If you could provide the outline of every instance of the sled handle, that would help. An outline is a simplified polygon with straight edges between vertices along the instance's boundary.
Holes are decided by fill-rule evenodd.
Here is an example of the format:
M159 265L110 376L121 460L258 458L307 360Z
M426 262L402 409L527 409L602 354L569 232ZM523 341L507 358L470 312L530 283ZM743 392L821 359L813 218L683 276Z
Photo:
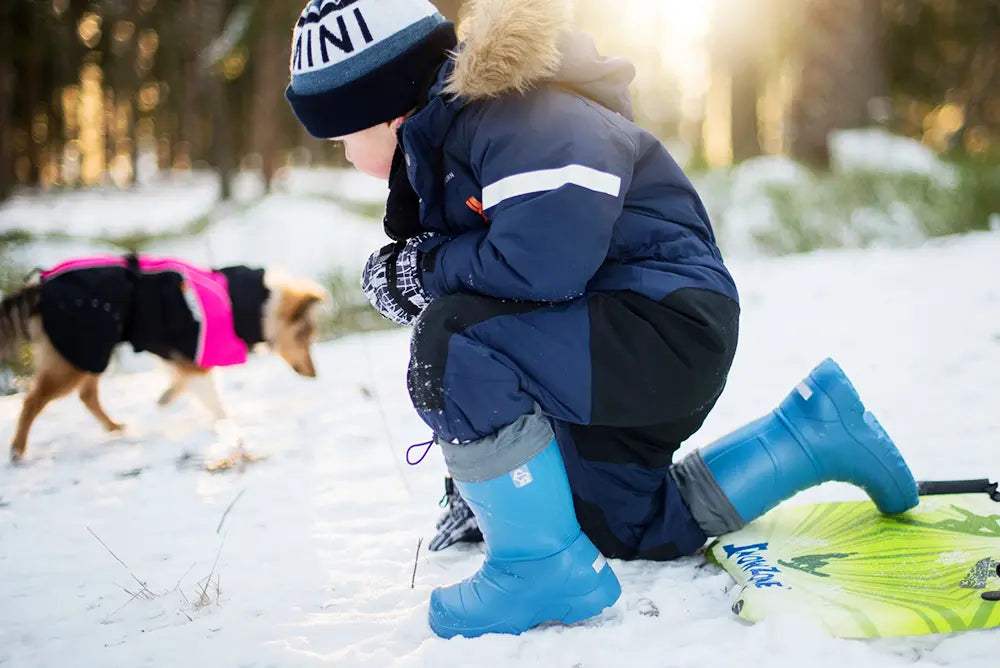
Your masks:
M1000 484L992 482L988 479L975 479L973 480L939 481L921 481L917 482L919 496L968 493L986 493L995 501L1000 502Z

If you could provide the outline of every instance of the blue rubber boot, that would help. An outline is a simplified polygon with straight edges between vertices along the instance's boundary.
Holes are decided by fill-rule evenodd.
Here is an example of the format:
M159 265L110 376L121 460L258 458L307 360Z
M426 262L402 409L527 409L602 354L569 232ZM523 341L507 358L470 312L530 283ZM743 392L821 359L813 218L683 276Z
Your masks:
M872 414L866 411L855 389L839 366L829 357L821 363L781 403L773 412L700 449L702 459L745 524L800 491L826 481L840 481L856 485L864 489L881 512L888 514L902 513L918 504L917 486L905 461L889 437Z
M457 584L433 590L430 601L429 621L434 633L445 638L456 636L475 637L490 633L519 634L543 622L554 621L569 624L593 617L616 602L621 592L619 581L602 555L581 530L576 517L566 473L558 446L553 440L545 449L522 466L507 474L484 482L454 482L476 516L485 541L487 559L475 575Z

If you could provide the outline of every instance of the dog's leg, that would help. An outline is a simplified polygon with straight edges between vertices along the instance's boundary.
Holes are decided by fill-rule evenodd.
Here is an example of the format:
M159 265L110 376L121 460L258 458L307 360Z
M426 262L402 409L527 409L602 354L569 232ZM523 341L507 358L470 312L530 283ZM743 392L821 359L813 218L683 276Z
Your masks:
M194 373L188 376L188 386L193 393L212 415L214 427L220 438L235 443L237 450L241 452L243 445L242 437L237 427L224 406L215 375L211 370Z
M171 380L170 384L158 399L158 405L162 406L166 406L173 402L187 387L188 378L190 374L174 363L167 363L171 373Z
M98 384L99 376L95 374L86 374L79 386L79 395L81 400L86 407L98 420L104 426L107 431L120 431L124 428L123 425L112 420L105 412L99 401L98 388Z
M25 399L19 416L16 430L11 442L11 461L21 460L26 448L28 433L33 422L50 401L68 394L80 383L85 374L73 367L60 357L48 355L38 358L39 368L31 389Z
M217 384L217 380L214 373L209 371L192 374L188 377L188 386L191 391L214 416L214 428L222 443L230 443L234 445L233 453L227 458L206 464L206 468L214 472L223 471L235 468L242 470L245 463L256 461L258 458L251 455L246 452L242 435L237 425L226 410Z
M220 421L228 419L228 414L224 407L218 387L215 376L211 371L198 372L187 375L187 385L191 391L211 414L215 421Z

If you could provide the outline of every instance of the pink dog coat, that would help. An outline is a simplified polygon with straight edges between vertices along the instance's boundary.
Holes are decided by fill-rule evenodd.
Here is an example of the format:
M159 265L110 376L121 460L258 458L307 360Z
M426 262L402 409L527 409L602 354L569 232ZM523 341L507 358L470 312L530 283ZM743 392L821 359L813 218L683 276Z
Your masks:
M40 306L45 330L61 354L83 370L99 373L106 368L115 344L128 340L137 351L148 351L169 359L180 355L203 368L241 364L247 360L248 343L237 335L227 277L223 272L198 267L176 259L143 256L126 258L108 255L69 260L41 273L42 287Z

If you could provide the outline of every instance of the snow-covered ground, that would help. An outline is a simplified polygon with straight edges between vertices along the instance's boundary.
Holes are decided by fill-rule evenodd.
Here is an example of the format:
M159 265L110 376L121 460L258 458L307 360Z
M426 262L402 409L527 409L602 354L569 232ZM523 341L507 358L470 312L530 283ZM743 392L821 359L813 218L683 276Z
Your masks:
M203 218L234 218L227 209L218 207L219 184L215 174L210 172L193 172L174 175L165 173L149 183L140 184L128 190L109 188L84 189L59 193L25 191L0 204L0 233L16 230L38 236L55 234L76 239L119 238L134 234L151 235L180 234L188 226ZM272 185L276 197L273 201L287 203L290 196L300 198L324 198L361 204L384 203L388 192L387 182L367 176L353 169L305 169L285 168L278 171ZM263 196L263 187L257 174L241 171L233 180L234 203L253 206Z
M750 627L730 613L733 581L697 556L670 563L612 562L625 589L621 600L598 619L569 628L551 627L516 636L440 641L425 624L430 589L473 573L482 558L480 547L458 547L434 554L421 549L414 579L418 540L432 536L444 467L437 452L416 468L404 464L404 447L429 435L409 405L403 380L409 342L403 330L325 343L317 351L318 380L299 379L276 358L264 357L220 375L225 395L252 451L267 457L241 473L212 475L200 469L201 458L220 454L222 447L189 399L162 411L153 406L163 380L149 372L108 377L101 387L107 411L131 426L124 437L106 437L76 399L56 402L37 421L25 465L0 469L0 667L55 666L546 666L873 666L917 665L996 666L1000 631L869 641L833 640L800 619L776 619ZM840 362L921 478L1000 477L996 388L1000 356L1000 234L986 233L931 242L915 249L826 252L731 263L743 297L742 337L728 389L686 452L768 411L816 363L829 354ZM801 494L792 503L860 497L852 487L831 484ZM0 439L8 437L19 407L19 397L0 399Z
M331 201L279 194L266 197L244 212L224 218L200 235L154 242L144 251L150 254L177 256L193 262L215 267L235 264L274 267L319 280L338 268L358 277L371 252L389 242L383 231L381 223L358 215Z
M112 189L84 189L56 194L33 191L19 194L0 205L0 231L20 230L34 234L60 234L74 237L121 236L136 232L155 234L174 231L206 214L211 210L218 198L218 185L211 175L197 174L176 178L162 179L153 185L136 187L128 192Z
M281 194L274 194L263 198L242 210L231 209L201 234L155 240L143 248L143 253L180 257L191 262L217 267L233 264L278 268L320 281L336 270L348 271L358 276L370 253L388 242L380 222L358 215L331 200ZM78 238L42 239L14 246L8 252L8 260L20 268L50 267L67 259L93 254L125 252L119 247L82 236Z

